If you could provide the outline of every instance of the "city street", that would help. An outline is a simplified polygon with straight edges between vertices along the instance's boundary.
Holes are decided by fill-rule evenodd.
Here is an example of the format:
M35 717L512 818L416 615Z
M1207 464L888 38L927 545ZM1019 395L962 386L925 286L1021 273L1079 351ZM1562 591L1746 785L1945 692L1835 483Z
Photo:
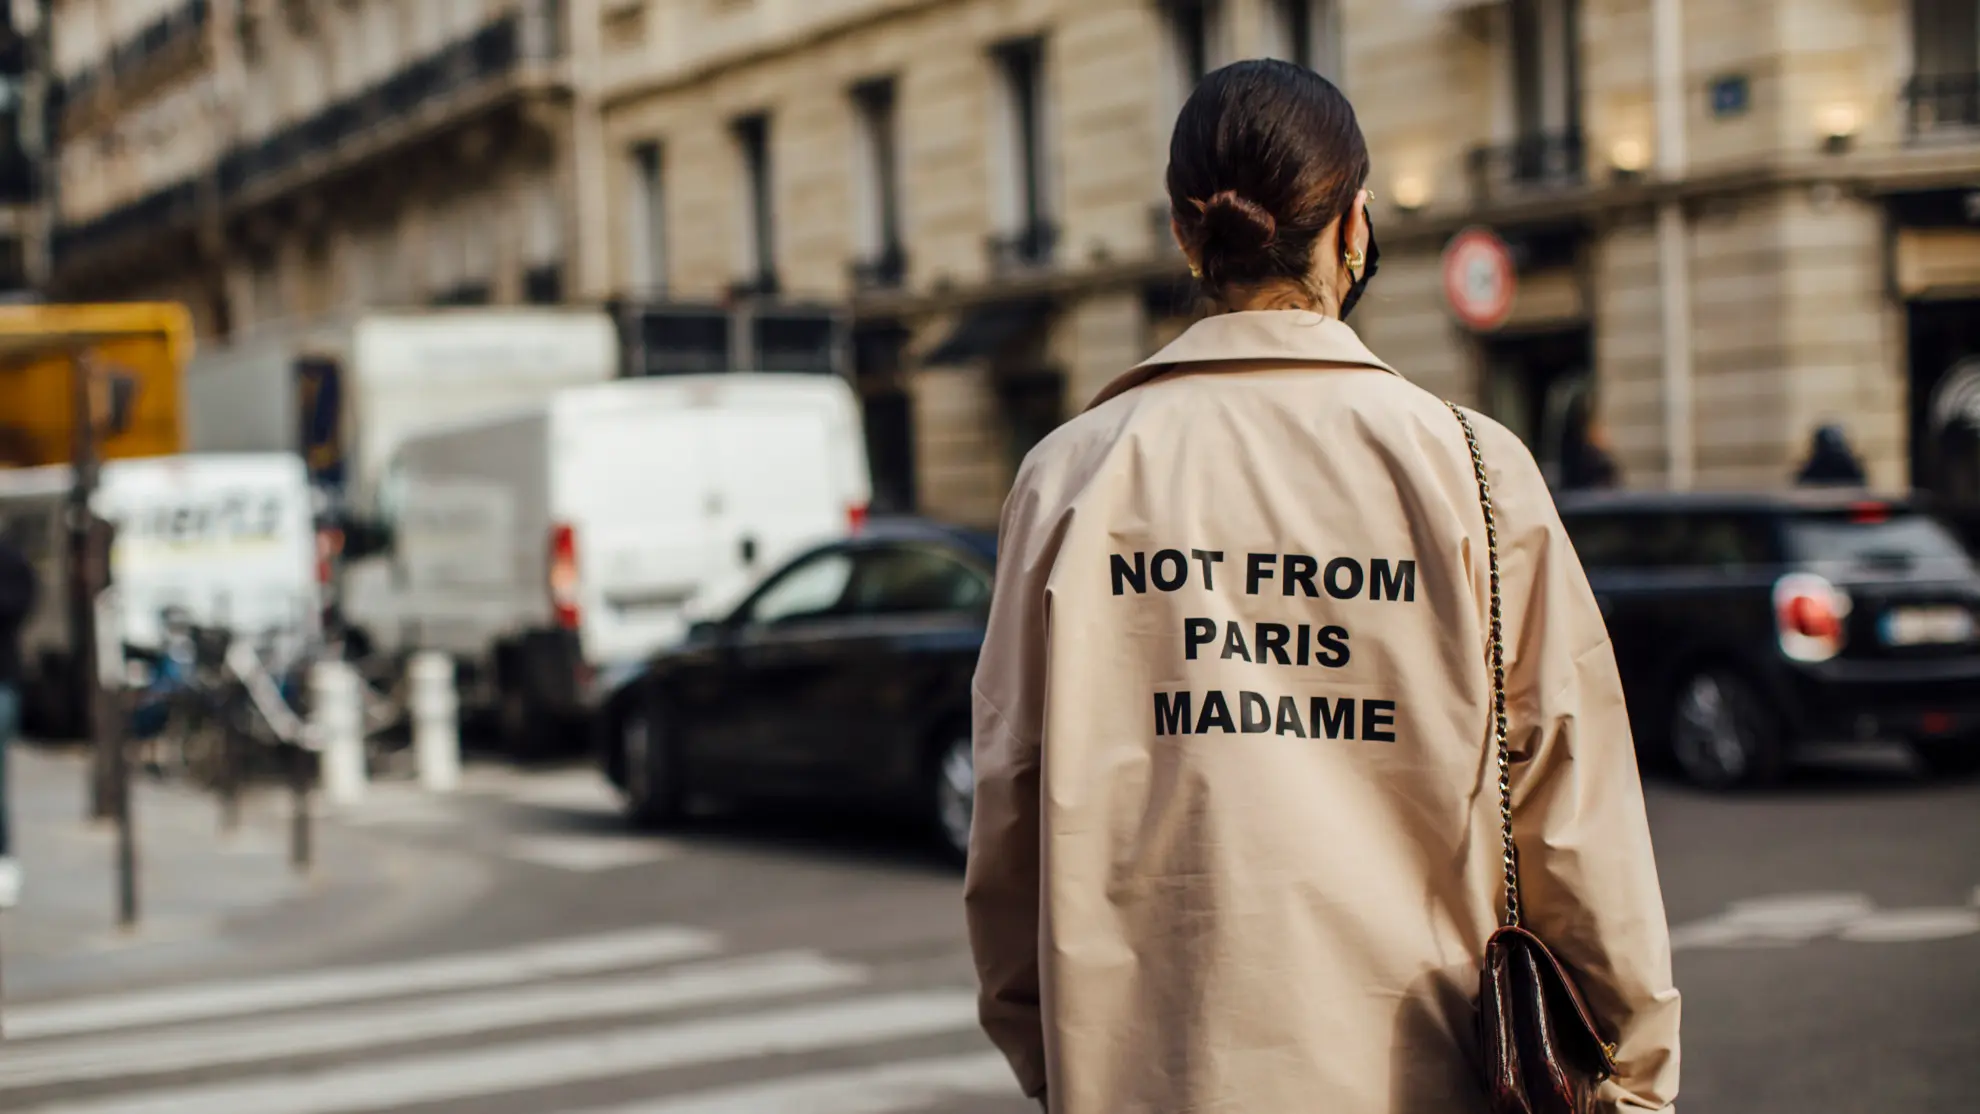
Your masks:
M437 800L405 785L375 785L365 806L322 824L320 842L340 860L394 851L406 861L400 890L364 901L421 903L363 933L314 934L289 910L291 942L312 941L309 955L262 959L255 946L119 976L119 985L53 992L34 955L9 955L6 1051L0 1054L0 1109L74 1114L306 1114L416 1110L426 1114L1021 1114L1004 1066L977 1033L956 873L935 864L904 831L829 814L756 813L703 819L664 839L627 834L609 796L586 768L531 773L478 765L460 796ZM1835 758L1762 797L1716 798L1654 783L1651 806L1686 995L1684 1109L1689 1114L1922 1114L1966 1107L1980 1081L1980 785L1925 785L1895 756L1863 751Z

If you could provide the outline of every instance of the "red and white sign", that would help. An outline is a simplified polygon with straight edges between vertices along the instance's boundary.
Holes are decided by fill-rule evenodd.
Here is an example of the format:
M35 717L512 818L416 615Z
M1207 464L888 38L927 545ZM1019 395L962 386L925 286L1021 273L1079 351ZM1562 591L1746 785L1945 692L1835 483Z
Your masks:
M1470 228L1461 232L1450 241L1443 254L1443 283L1448 302L1459 319L1470 328L1481 331L1495 330L1505 323L1511 313L1517 285L1515 266L1509 248L1496 234L1485 228Z

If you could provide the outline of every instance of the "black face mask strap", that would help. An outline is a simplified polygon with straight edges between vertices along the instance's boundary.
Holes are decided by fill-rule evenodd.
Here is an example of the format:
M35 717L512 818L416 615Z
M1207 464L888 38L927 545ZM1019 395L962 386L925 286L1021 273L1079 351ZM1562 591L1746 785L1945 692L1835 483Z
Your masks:
M1372 218L1364 208L1363 216L1368 229L1368 242L1363 267L1358 278L1354 279L1341 304L1340 316L1344 322L1360 300L1378 269L1380 250L1373 229Z

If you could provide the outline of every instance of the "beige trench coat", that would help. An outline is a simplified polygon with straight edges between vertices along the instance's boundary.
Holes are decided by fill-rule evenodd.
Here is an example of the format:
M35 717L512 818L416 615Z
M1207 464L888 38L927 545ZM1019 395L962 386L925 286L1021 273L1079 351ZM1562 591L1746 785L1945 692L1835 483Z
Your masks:
M1473 1033L1480 955L1502 912L1496 772L1489 742L1485 528L1462 431L1443 403L1384 366L1341 321L1279 310L1211 317L1105 390L1089 410L1048 437L1026 460L1004 511L994 606L975 687L976 808L965 899L986 1028L1031 1096L1046 1095L1055 1114L1460 1114L1483 1109ZM1517 825L1528 924L1580 973L1587 998L1620 1047L1621 1076L1605 1087L1606 1110L1664 1110L1677 1092L1679 1001L1629 726L1606 629L1534 460L1512 433L1478 416L1501 535Z

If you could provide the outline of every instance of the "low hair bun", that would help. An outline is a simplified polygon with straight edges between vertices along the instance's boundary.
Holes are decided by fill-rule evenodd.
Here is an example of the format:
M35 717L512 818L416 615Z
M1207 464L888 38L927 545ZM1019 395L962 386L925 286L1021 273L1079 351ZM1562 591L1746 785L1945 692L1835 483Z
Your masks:
M1267 209L1227 188L1196 204L1199 208L1200 245L1207 265L1214 262L1225 266L1252 259L1275 243L1278 222Z

